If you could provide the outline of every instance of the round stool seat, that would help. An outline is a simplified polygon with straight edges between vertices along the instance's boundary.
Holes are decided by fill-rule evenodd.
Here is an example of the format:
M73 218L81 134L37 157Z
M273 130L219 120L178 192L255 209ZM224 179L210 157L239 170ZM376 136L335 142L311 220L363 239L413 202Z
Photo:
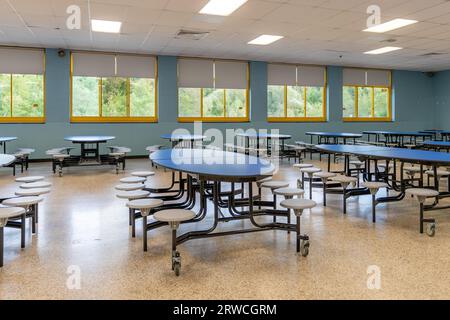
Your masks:
M273 178L272 177L268 177L263 179L262 179L258 181L256 181L257 186L260 188L263 183L268 182L273 180Z
M439 196L439 192L435 190L431 189L419 188L412 188L406 190L406 194L413 195L411 196L416 196L419 202L420 203L424 203L426 199L431 197L435 197Z
M135 171L137 172L132 172L131 175L136 177L147 178L147 177L155 175L155 172L149 171Z
M279 204L283 207L288 209L299 210L309 209L314 208L317 204L315 201L307 199L300 199L296 198L298 199L292 199L284 200Z
M357 178L356 177L352 177L346 176L340 175L342 176L337 176L331 179L332 180L341 183L352 183L357 182Z
M411 188L406 190L406 193L410 195L421 197L435 197L439 195L439 192L435 190L431 189L419 188Z
M45 179L43 176L27 176L29 177L24 177L16 178L15 180L16 182L25 183L31 183L41 181Z
M20 148L16 151L18 152L26 155L30 155L30 154L35 152L35 149L29 148Z
M357 166L355 167L360 167L364 165L365 163L361 161L355 160L354 161L350 161L349 164L352 165Z
M363 187L370 189L374 189L387 188L388 186L388 184L383 182L364 182L363 185Z
M418 147L414 144L404 144L403 146L409 149L412 149Z
M161 149L163 147L160 145L152 145L154 146L149 146L146 148L146 152L147 151L151 153L155 152Z
M128 202L126 206L132 209L149 209L161 206L165 203L162 200L158 199L136 199L138 200L133 200Z
M123 184L115 186L115 189L121 191L133 191L140 190L144 189L145 185L141 183L136 183L138 184Z
M52 186L53 185L49 182L42 181L38 182L28 183L20 185L20 188L25 189L29 189L44 188L48 188Z
M315 166L311 164L301 163L303 164L294 164L293 167L295 168L302 169L307 168L311 168Z
M327 179L332 178L337 176L337 174L336 173L326 172L318 172L314 174L314 177L322 178L323 179Z
M128 177L120 179L120 182L125 184L129 184L144 183L146 180L146 178L140 177Z
M70 155L66 154L54 154L53 157L55 159L61 161L67 158L70 158Z
M445 177L450 175L450 172L445 170L437 170L437 176L440 177ZM425 172L426 174L430 176L434 176L434 170L429 170Z
M116 158L120 158L125 156L125 153L119 152L113 152L108 154L110 155L108 156Z
M371 194L374 195L379 191L379 189L383 188L387 188L388 186L388 184L383 182L364 182L362 186L369 189Z
M37 204L45 200L41 197L37 196L30 196L28 197L21 197L8 199L2 202L3 205L10 207L28 207L28 206Z
M51 189L47 188L36 188L34 189L24 189L16 191L15 194L19 196L25 196L23 197L34 196L38 196L50 193L51 191Z
M5 227L9 218L12 218L17 217L22 215L26 212L24 208L12 207L1 207L0 210L0 227Z
M141 190L137 190L133 191L123 191L116 194L117 197L121 199L125 199L132 200L144 198L148 197L150 194L150 192Z
M188 221L194 219L196 215L193 211L180 209L171 209L169 210L165 210L157 212L153 215L154 219L158 221L165 222L179 222Z
M289 183L284 181L266 181L268 182L264 182L261 186L263 188L268 188L274 190L274 189L285 188L289 187Z
M405 166L404 169L404 171L408 171L412 173L419 173L421 172L421 168L416 166Z
M301 189L297 188L280 188L275 190L274 189L274 193L278 195L293 197L294 196L300 196L304 195L305 191Z
M299 170L304 173L311 174L317 173L322 171L323 170L315 167L307 167L309 168L304 168Z

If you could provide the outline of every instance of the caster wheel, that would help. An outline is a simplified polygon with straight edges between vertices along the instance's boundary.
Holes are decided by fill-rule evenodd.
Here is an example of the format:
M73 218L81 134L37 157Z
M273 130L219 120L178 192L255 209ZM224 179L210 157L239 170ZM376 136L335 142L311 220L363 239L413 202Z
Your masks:
M63 176L62 172L59 172L59 177L62 177Z
M429 237L433 237L435 236L436 228L436 224L434 223L430 223L432 224L428 224L427 229L427 234Z
M178 277L180 274L181 268L181 264L179 263L175 263L174 265L174 269L173 269L175 273L176 276Z
M308 240L303 240L301 243L301 251L300 251L302 256L305 257L307 257L309 254L309 250L310 244Z

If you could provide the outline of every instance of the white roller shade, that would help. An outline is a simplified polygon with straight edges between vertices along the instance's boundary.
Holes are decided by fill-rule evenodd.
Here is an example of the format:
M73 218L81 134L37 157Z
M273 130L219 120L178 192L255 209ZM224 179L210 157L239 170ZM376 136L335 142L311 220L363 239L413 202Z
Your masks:
M154 79L156 74L155 70L156 58L147 56L123 55L116 55L117 71L117 77L144 78L150 78Z
M296 65L270 64L268 66L268 85L286 85L295 86L297 81L296 76Z
M72 54L73 64L73 75L76 76L101 77L115 77L115 55L111 54L97 53L82 53L76 52Z
M222 61L215 61L215 88L222 89L247 89L248 85L247 74L247 69L248 63L244 62Z
M214 60L198 59L178 59L178 83L179 87L192 88L214 88Z
M297 82L298 86L323 87L325 84L325 67L317 66L297 66Z
M389 87L391 83L390 71L386 70L367 70L367 85L372 86L378 86Z
M0 73L13 74L44 74L44 49L31 49L9 48L0 48Z
M365 86L366 84L366 71L365 69L361 69L345 68L343 71L343 85L346 86Z

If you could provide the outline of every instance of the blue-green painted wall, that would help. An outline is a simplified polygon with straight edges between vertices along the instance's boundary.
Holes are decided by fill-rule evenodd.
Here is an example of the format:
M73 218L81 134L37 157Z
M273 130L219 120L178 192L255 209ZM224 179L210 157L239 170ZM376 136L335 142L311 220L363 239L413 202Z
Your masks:
M433 78L433 94L435 98L435 128L441 128L446 130L450 130L450 71L437 72Z
M0 136L18 135L19 140L9 145L8 150L12 151L17 147L35 147L37 151L33 158L44 158L46 149L68 145L62 138L67 135L115 135L117 139L114 144L132 147L134 155L144 155L146 146L164 142L158 137L162 134L168 133L177 128L186 128L192 130L193 124L177 124L177 70L176 57L164 56L159 57L158 76L159 122L150 124L73 124L69 123L70 103L69 99L70 85L70 67L69 54L62 58L57 55L57 50L49 49L47 53L46 74L46 106L47 122L43 124L0 124ZM393 83L395 98L394 104L396 121L392 123L342 123L342 67L328 67L328 88L327 92L329 123L266 123L267 105L267 64L263 62L251 62L250 66L251 86L250 90L251 112L251 123L237 123L204 124L204 129L215 128L222 130L233 128L279 129L280 132L293 135L294 139L305 139L304 132L313 130L330 131L360 132L364 130L377 129L417 130L434 127L435 123L434 111L436 87L436 80L442 76L431 78L419 72L395 71L393 75ZM447 95L446 103L450 101ZM450 108L446 111L450 114ZM450 74L446 76L450 79Z

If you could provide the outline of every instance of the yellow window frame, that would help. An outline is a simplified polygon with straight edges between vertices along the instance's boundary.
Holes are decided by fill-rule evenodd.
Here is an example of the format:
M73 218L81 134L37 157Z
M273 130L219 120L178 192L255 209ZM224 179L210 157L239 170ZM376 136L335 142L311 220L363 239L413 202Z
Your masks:
M44 51L43 59L44 67L44 71L42 75L43 87L43 117L13 117L13 80L13 74L9 74L10 76L10 111L11 117L0 117L0 123L18 123L16 124L24 123L31 123L42 124L46 122L46 71L45 73L46 67L46 57Z
M322 88L323 96L323 108L322 106L323 115L320 117L307 117L307 91L308 87L302 86L304 90L304 107L303 105L304 111L304 117L289 117L287 112L288 104L288 86L284 85L284 117L267 117L268 122L327 122L327 107L326 86L327 88L326 82Z
M224 101L223 99L224 107L224 117L207 117L203 115L203 92L204 88L198 88L201 90L200 95L200 116L196 117L178 117L177 120L180 123L204 122L217 123L223 123L230 122L228 123L250 122L250 107L249 102L250 98L249 94L250 80L250 71L249 64L247 61L247 87L245 97L246 95L246 104L245 102L246 116L244 117L226 117L226 107L227 109L226 100L226 89L224 89ZM218 59L214 59L214 61L231 61L233 60ZM179 112L179 100L178 103L178 114Z
M204 116L204 88L199 88L200 92L200 117L178 117L178 122L182 123L186 123L198 121L205 122L249 122L249 91L247 88L245 93L246 97L246 104L245 102L246 116L244 117L230 117L226 116L227 112L227 104L226 98L228 89L219 89L224 90L223 101L223 117L210 117Z
M73 57L71 52L70 61L70 122L73 123L154 123L158 122L158 61L156 57L155 63L154 96L154 106L155 116L151 117L134 117L130 116L131 97L130 86L130 78L126 78L127 82L127 92L126 103L127 117L106 117L102 116L103 112L102 79L100 76L98 80L99 100L98 107L100 116L73 116Z
M393 122L392 109L392 90L391 86L370 86L348 85L344 86L347 87L353 87L355 91L355 117L343 117L343 122ZM375 89L388 89L388 117L375 117ZM371 117L359 117L359 88L371 88L372 93Z

